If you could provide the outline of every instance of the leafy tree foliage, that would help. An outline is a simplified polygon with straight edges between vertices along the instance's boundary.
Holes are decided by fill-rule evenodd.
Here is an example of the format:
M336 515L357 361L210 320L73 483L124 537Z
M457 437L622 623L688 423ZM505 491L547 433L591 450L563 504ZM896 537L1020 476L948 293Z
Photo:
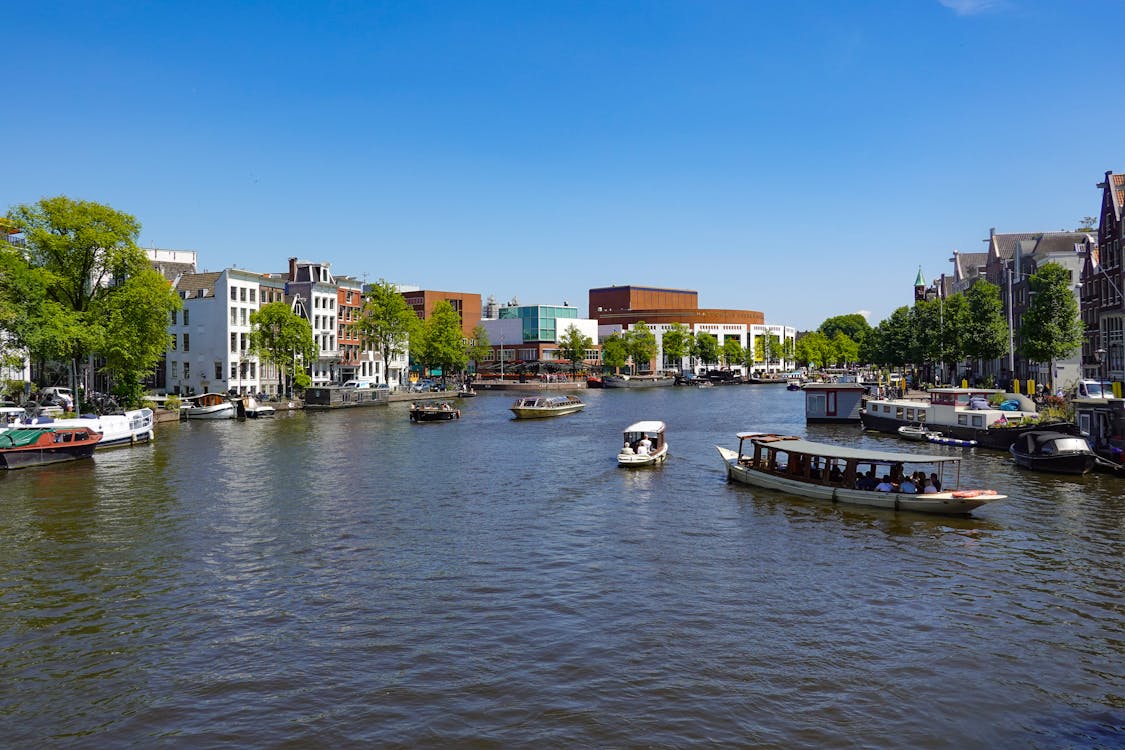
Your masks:
M818 331L826 336L829 341L835 339L837 332L842 332L854 342L860 344L870 331L871 327L864 316L858 313L844 315L827 318L820 326Z
M743 348L738 340L734 338L728 338L723 342L722 351L723 361L729 366L743 361L744 357L744 353Z
M910 307L903 306L898 308L886 319L880 322L873 332L876 336L876 348L870 350L872 363L889 366L902 366L909 362L913 348L914 332Z
M705 366L717 363L720 358L720 348L716 337L712 334L700 331L695 334L695 342L694 353Z
M655 336L644 321L639 321L630 327L623 335L628 354L633 360L635 372L641 372L643 364L644 369L648 369L657 352L657 346Z
M472 337L467 343L466 355L468 359L475 362L479 368L480 363L488 358L491 354L492 350L487 331L481 324L474 327Z
M858 361L859 353L859 345L849 336L841 330L837 330L831 341L831 358L838 366L845 367L850 363L854 364Z
M415 312L395 286L383 279L379 279L368 291L356 325L357 332L366 346L373 348L382 355L384 367L384 383L389 378L390 364L393 359L406 353L412 335L420 330L420 322Z
M59 196L13 207L6 221L25 235L26 252L6 251L3 262L5 277L3 311L16 338L39 358L69 360L70 387L74 388L78 363L89 353L104 354L113 373L127 382L126 390L135 393L138 389L129 383L152 369L164 354L166 320L180 302L167 284L157 284L142 250L136 244L141 225L133 216L97 203ZM140 299L147 305L142 310L134 307ZM21 290L28 293L27 298L14 298ZM157 329L161 332L154 340L150 334Z
M683 358L691 353L692 335L689 328L685 325L677 322L672 324L662 337L662 347L666 367L670 362L677 370L681 367Z
M1023 314L1020 329L1020 353L1036 362L1049 362L1054 373L1054 362L1075 352L1082 344L1084 329L1080 316L1078 304L1072 290L1070 272L1057 263L1049 263L1040 267L1029 279L1029 287L1033 294L1029 307Z
M1009 330L1005 317L998 287L982 279L976 282L965 293L967 312L962 340L962 350L966 357L986 360L998 358L1008 351L1009 341Z
M559 355L566 359L570 360L572 372L576 372L585 362L586 352L594 346L592 338L584 334L575 326L570 324L558 342L559 346Z
M431 313L423 322L419 335L412 337L410 347L411 354L427 369L441 367L444 378L447 373L462 370L467 362L467 355L463 340L460 316L447 300L442 300L436 303Z
M264 360L273 363L278 367L279 391L284 392L284 374L288 373L294 386L305 389L312 382L307 372L307 364L316 360L319 351L313 336L310 322L293 312L289 304L283 301L267 303L251 314L250 319L251 325L249 350Z
M602 342L602 361L604 366L614 369L615 372L625 365L629 355L626 344L622 336L617 333L612 333L606 340Z

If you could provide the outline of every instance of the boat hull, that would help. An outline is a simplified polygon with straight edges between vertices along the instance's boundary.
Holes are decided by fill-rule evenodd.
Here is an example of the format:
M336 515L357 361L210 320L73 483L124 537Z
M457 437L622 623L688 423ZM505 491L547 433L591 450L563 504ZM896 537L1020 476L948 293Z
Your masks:
M644 455L621 453L617 455L618 466L628 468L637 468L662 464L666 459L668 454L667 445L665 444L657 451L651 454Z
M56 420L45 422L21 422L16 424L28 426L39 424L45 424L57 429L76 429L87 428L101 435L101 439L97 442L97 450L115 447L127 446L154 440L154 415L151 409L143 408L116 414Z
M1074 475L1084 475L1093 469L1097 461L1096 455L1092 453L1074 453L1051 456L1043 456L1031 455L1014 450L1014 445L1010 451L1014 461L1018 466L1039 472Z
M516 419L533 419L554 417L578 412L585 408L585 403L577 405L570 405L562 407L553 408L549 407L510 407Z
M436 407L424 407L420 408L415 408L410 410L410 421L415 422L426 422L449 421L460 418L460 410L456 409L443 409Z
M670 386L674 385L676 379L671 376L611 376L603 379L603 388L644 388Z
M206 407L191 407L186 410L187 419L200 420L232 419L236 417L237 410L234 404Z
M814 484L767 472L757 470L739 463L738 452L716 445L729 480L737 483L781 492L811 499L851 505L943 515L965 515L987 503L1006 497L998 494L945 492L926 494L905 494L852 489L825 484ZM972 495L960 498L956 495Z

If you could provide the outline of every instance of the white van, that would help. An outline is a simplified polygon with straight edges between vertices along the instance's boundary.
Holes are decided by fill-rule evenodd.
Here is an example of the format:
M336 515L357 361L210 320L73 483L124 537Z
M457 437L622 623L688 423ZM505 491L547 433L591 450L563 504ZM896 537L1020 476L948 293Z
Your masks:
M66 402L68 410L72 410L75 402L73 391L69 388L63 387L47 387L39 390L39 394L40 398L50 395L56 396Z
M347 388L366 389L376 387L373 381L365 379L354 379L344 382L341 387Z

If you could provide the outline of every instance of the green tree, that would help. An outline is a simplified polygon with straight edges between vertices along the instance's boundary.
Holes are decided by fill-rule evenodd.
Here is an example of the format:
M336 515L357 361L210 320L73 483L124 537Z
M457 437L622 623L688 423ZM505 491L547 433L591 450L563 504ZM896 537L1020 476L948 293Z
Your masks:
M471 339L467 343L466 355L469 360L475 362L478 370L481 362L489 358L492 352L491 346L487 332L483 325L478 324L474 327Z
M964 294L967 304L966 325L963 334L963 353L970 359L987 360L999 358L1009 350L1009 329L1005 317L998 287L982 279L975 282Z
M626 364L629 354L625 341L620 334L615 332L605 339L602 343L602 360L604 367L613 368L615 373Z
M107 313L120 305L110 299L118 295L128 299L136 290L125 289L126 282L150 269L143 251L135 244L141 227L135 217L98 203L59 196L13 207L6 221L25 235L26 253L22 256L31 272L14 281L22 286L29 283L43 293L40 301L58 318L38 331L30 331L30 323L45 322L38 311L22 316L23 330L16 333L39 357L65 359L68 363L68 381L75 389L78 364L88 354L111 350L119 373L149 361L154 342L117 325L107 330ZM148 300L161 306L147 312L165 322L174 303L169 295Z
M830 340L834 339L837 332L842 332L857 344L861 344L866 335L870 332L871 327L864 316L858 313L844 315L827 318L820 326L818 331L823 334Z
M728 338L723 342L722 349L722 358L728 367L734 364L743 362L744 356L744 351L738 339L734 338Z
M770 364L777 360L781 354L781 343L779 337L768 333L755 337L754 346L754 358L756 362L764 363L768 373Z
M682 323L672 323L668 331L664 332L661 340L665 367L671 362L677 371L681 369L683 358L690 354L692 335L689 328Z
M307 364L317 360L318 348L314 339L310 322L294 312L287 302L277 301L262 306L250 316L251 329L249 337L249 351L262 359L277 366L279 392L286 392L284 376L289 374L291 387L306 388L312 381L306 370Z
M461 371L467 362L467 357L463 339L460 316L448 300L440 300L435 304L433 309L422 325L422 344L420 360L427 369L436 366L441 367L443 381L448 372ZM412 355L416 351L412 343L411 348Z
M644 321L639 321L630 327L623 336L629 356L633 358L634 372L640 372L643 364L647 369L651 364L657 353L657 348L655 336Z
M570 324L558 341L559 347L558 353L561 357L570 361L572 373L576 373L580 366L584 366L587 351L593 347L593 342L592 338L584 334L575 326Z
M1029 285L1032 296L1031 303L1023 315L1019 331L1020 339L1020 353L1037 362L1049 362L1053 378L1055 361L1073 354L1082 344L1084 327L1080 317L1078 304L1073 294L1070 271L1056 263L1046 263L1030 276Z
M695 334L695 342L694 353L705 366L717 363L720 358L720 348L716 337L709 333L700 331Z
M114 391L127 406L136 407L140 405L144 391L143 380L164 359L171 335L167 332L169 310L182 308L182 302L165 278L150 267L128 278L110 294L97 299L91 309L103 320L104 334L100 351L106 362L105 369L113 375L116 382Z
M834 359L839 366L845 367L850 363L855 364L859 358L859 344L841 330L837 330L831 340L832 350Z
M379 352L383 360L384 382L389 382L390 366L393 359L406 353L412 336L419 332L420 322L415 312L395 286L380 278L367 291L356 325L356 329L365 346Z
M872 363L882 365L900 367L909 362L914 345L914 329L910 307L903 306L896 309L890 316L879 323L873 331L877 335L878 349L871 352L873 356Z
M1098 228L1098 218L1091 216L1084 216L1080 221L1080 226L1073 231L1078 232L1096 232Z

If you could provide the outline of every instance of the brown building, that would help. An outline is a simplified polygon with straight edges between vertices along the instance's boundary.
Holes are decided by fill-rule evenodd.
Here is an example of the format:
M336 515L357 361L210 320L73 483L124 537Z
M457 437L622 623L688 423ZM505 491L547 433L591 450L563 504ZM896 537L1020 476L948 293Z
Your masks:
M1088 254L1082 276L1081 309L1086 331L1082 360L1085 377L1110 380L1116 382L1125 381L1125 298L1122 291L1125 285L1125 254L1122 247L1125 242L1125 175L1106 171L1104 180L1096 185L1103 191L1099 219L1097 249Z
M764 324L764 314L758 311L719 309L699 309L698 304L698 295L697 291L635 286L613 286L589 290L589 316L601 325L629 325L642 321L649 325L680 323L690 326L702 324L732 324L749 326Z
M463 335L467 338L471 337L474 330L481 320L482 303L480 294L429 290L402 291L403 298L414 310L420 319L426 319L432 312L438 301L448 301L461 318Z

